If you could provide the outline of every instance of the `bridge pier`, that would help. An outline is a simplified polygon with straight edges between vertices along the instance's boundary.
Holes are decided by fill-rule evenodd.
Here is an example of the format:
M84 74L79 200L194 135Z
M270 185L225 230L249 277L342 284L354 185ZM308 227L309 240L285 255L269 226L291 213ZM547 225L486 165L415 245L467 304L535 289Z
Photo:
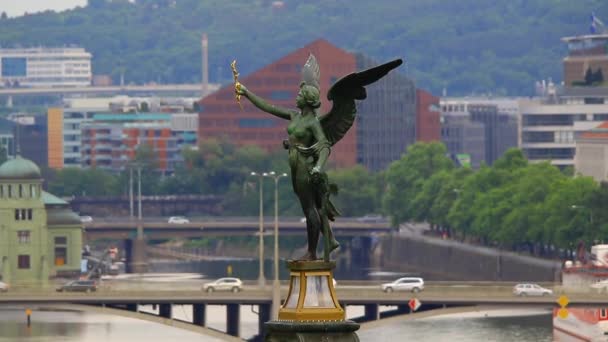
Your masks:
M227 320L226 329L227 329L226 333L232 336L239 337L240 331L240 304L227 304Z
M146 241L138 236L136 239L129 239L125 240L125 244L126 270L127 273L143 273L147 272L146 253Z
M159 316L164 318L171 319L172 317L172 305L170 304L159 304Z
M379 311L379 305L377 304L365 304L364 307L364 315L362 320L365 322L370 321L378 320L380 318Z
M192 313L193 320L193 324L200 326L205 327L206 306L206 304L194 304L192 305L193 315Z
M258 326L259 336L263 339L266 335L266 331L264 323L265 323L271 320L272 306L272 304L260 304L259 307L258 322Z

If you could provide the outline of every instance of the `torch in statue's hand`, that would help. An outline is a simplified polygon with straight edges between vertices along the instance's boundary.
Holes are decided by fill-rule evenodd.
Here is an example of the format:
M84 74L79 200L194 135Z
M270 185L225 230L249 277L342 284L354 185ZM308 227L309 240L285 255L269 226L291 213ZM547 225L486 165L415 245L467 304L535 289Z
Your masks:
M233 75L234 82L235 88L235 97L237 102L242 110L243 110L242 103L241 105L240 99L241 95L245 95L246 89L238 80L238 79L239 74L236 68L236 60L232 60L234 61L230 64Z

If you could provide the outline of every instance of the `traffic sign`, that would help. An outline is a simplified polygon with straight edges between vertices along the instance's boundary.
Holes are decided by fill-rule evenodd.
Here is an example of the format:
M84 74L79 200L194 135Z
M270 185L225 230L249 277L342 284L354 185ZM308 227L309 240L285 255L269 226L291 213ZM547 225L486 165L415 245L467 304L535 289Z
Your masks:
M412 298L408 303L408 305L412 311L416 311L421 305L421 302L416 298Z
M562 308L566 307L569 303L568 297L564 295L561 295L558 300L557 302Z
M558 317L562 319L566 319L568 315L568 310L565 308L560 308L557 313Z

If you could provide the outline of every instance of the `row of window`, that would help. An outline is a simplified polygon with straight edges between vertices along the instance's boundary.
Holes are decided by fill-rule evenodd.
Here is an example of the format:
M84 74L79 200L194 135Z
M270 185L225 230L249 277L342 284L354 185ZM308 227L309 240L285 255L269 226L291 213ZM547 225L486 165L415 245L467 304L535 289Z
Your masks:
M33 210L31 209L15 209L15 220L18 221L25 221L23 220L31 221L33 218Z
M32 184L26 185L28 184L22 184L14 185L11 184L7 185L0 185L0 198L38 198L40 195L40 190L39 185Z

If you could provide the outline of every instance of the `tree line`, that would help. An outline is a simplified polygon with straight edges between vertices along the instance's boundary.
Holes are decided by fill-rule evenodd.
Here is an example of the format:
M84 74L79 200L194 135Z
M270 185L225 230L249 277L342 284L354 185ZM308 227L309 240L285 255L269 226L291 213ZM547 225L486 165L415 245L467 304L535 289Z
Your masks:
M428 222L434 230L458 239L476 241L482 244L517 250L524 249L536 254L549 254L558 249L574 249L581 240L588 245L608 239L608 213L604 210L608 205L608 183L599 184L590 177L574 176L570 170L562 171L548 163L528 163L520 149L510 149L491 166L483 165L479 170L457 167L447 155L447 149L441 142L412 144L403 156L383 171L374 174L361 166L343 169L329 168L330 181L338 185L339 191L333 200L343 216L360 216L371 213L381 213L389 216L395 226L407 221ZM269 153L252 146L238 147L225 140L212 139L200 143L198 150L188 149L183 151L184 161L171 176L145 170L142 177L143 195L178 194L212 194L221 196L224 215L253 216L258 215L259 201L259 178L249 176L251 172L264 172L289 173L284 151ZM62 196L115 196L128 194L128 170L115 175L98 169L73 169L67 168L48 175L50 192ZM279 211L282 216L303 216L288 177L279 182ZM274 204L274 181L265 177L263 181L265 212L272 213ZM136 160L146 170L153 169L155 161L151 150L144 148L137 151Z

